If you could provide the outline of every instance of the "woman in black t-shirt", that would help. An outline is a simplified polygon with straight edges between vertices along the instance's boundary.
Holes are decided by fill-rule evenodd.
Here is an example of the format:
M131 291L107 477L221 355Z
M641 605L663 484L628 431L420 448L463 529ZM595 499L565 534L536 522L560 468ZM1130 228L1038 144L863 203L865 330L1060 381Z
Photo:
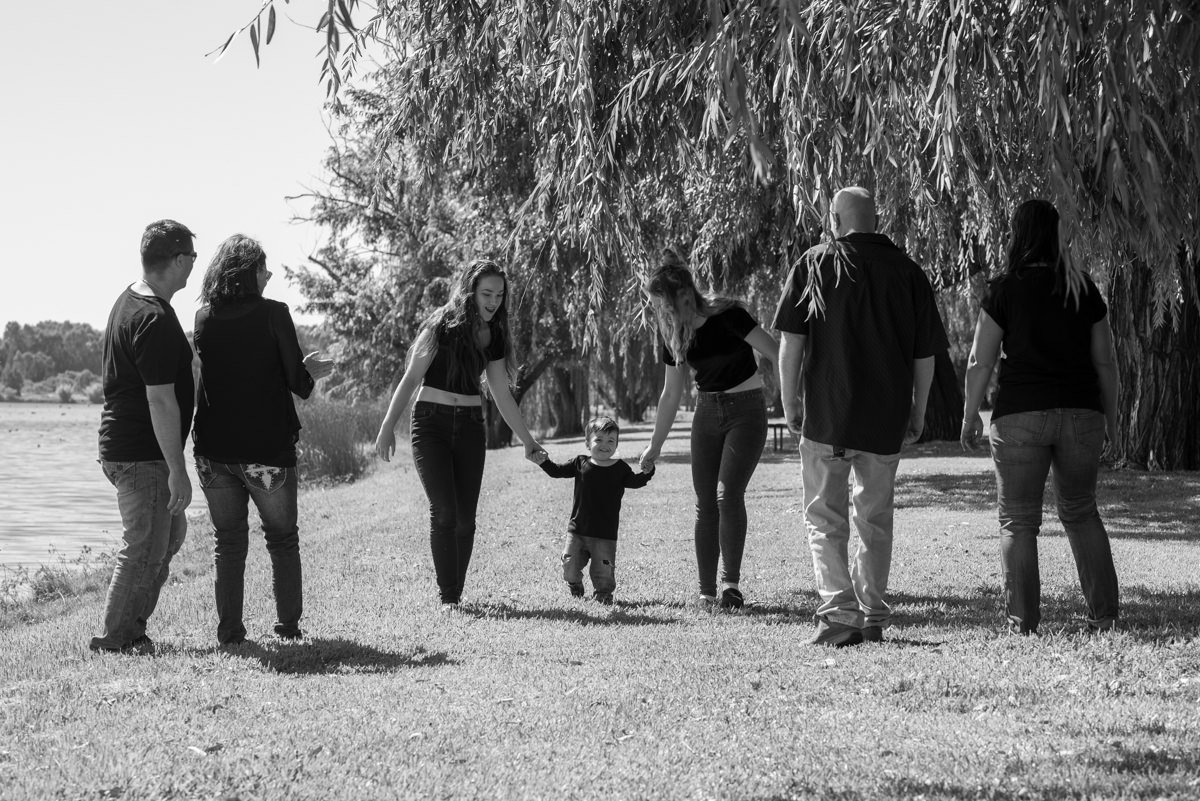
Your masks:
M443 609L459 604L473 548L476 526L476 510L482 482L486 444L480 374L486 374L489 392L505 421L525 445L527 459L543 451L530 433L509 388L514 362L507 325L508 287L506 274L493 262L483 259L472 262L457 278L450 300L427 318L408 354L405 372L395 390L376 440L376 452L385 461L389 461L396 448L395 427L415 396L411 418L411 444L413 460L430 504L430 543Z
M701 605L737 609L745 602L738 583L747 530L745 492L765 445L767 418L762 378L755 351L768 361L768 370L778 361L778 345L745 309L732 300L700 293L690 272L675 253L669 250L646 284L646 292L656 312L663 343L663 361L667 366L651 441L639 459L645 472L650 472L673 425L690 367L695 371L698 395L690 436L693 486L698 500L694 532ZM716 594L718 561L723 562L721 595Z
M283 639L301 638L302 577L298 535L296 448L301 427L291 395L308 398L318 380L331 372L333 362L302 353L287 305L261 297L270 275L260 243L244 235L234 235L221 243L202 281L201 306L195 318L194 339L201 366L193 439L197 472L215 530L215 593L218 616L218 639L221 644L240 644L247 634L243 621L244 570L248 544L248 503L252 500L258 509L272 566L277 618L273 631Z
M982 436L982 421L978 411L998 356L1002 355L990 430L990 445L996 472L1005 596L1010 629L1023 634L1035 633L1040 620L1040 582L1037 537L1040 529L1044 488L1048 473L1055 481L1057 511L1072 549L1088 610L1089 630L1114 628L1119 613L1118 586L1109 540L1095 501L1099 461L1106 435L1116 435L1117 373L1105 303L1090 277L1069 271L1060 254L1058 212L1047 200L1030 200L1014 211L1006 272L992 281L982 305L967 369L961 445L973 451Z

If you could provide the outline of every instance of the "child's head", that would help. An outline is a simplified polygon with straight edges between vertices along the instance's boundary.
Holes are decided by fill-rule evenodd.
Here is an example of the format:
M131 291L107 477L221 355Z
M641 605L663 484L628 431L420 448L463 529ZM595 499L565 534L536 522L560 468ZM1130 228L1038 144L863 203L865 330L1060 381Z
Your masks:
M597 459L612 459L618 447L620 430L617 421L610 417L603 416L595 418L588 422L585 428L585 444L591 456Z

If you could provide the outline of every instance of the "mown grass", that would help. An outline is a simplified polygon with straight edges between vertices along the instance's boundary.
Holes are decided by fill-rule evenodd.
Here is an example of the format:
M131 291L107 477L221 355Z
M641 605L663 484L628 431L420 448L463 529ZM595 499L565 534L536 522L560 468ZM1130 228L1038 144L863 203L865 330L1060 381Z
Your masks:
M892 587L897 619L886 644L835 651L805 645L815 604L809 556L801 532L798 463L793 455L767 453L751 488L751 528L743 584L751 608L735 616L692 609L691 486L684 439L672 438L653 483L626 495L615 607L569 599L557 570L571 484L548 479L514 449L489 453L475 557L461 612L439 614L428 552L424 497L406 452L359 483L312 489L301 496L308 638L294 645L274 641L266 550L255 542L248 571L247 620L252 642L235 650L216 649L207 527L196 523L150 628L159 646L157 657L91 656L85 646L99 619L98 600L0 633L0 797L23 798L582 798L927 799L1194 798L1200 795L1200 586L1197 582L1200 475L1105 473L1102 494L1123 589L1125 629L1114 635L1087 637L1069 547L1049 511L1042 546L1046 636L1030 639L1003 634L990 463L943 445L921 446L902 464ZM623 455L636 455L649 431L625 430ZM546 443L559 460L580 448L578 440Z

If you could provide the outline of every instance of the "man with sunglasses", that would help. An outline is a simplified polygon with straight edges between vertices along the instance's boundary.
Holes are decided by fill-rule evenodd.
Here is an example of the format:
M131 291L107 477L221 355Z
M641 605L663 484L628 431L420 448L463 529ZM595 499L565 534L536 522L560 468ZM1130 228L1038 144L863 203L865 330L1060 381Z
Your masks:
M154 611L160 591L169 574L169 562L182 545L186 532L185 512L193 493L185 465L183 446L192 421L194 398L191 347L169 300L185 286L195 264L194 235L186 226L172 220L160 220L147 226L141 240L142 278L124 289L110 312L103 343L103 385L105 398L99 433L99 460L106 477L116 487L124 534L106 599L102 634L89 642L92 651L151 653L154 645L146 633L147 620Z

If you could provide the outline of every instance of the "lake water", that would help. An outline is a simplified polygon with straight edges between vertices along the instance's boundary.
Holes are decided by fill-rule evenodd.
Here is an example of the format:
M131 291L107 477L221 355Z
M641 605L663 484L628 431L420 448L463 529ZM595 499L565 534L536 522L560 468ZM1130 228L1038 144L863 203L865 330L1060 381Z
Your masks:
M101 406L96 404L0 403L0 566L56 564L60 558L73 559L86 546L99 550L112 550L119 544L122 530L115 490L104 476L97 461L97 436ZM191 465L190 442L186 455L194 493L190 513L205 505Z

